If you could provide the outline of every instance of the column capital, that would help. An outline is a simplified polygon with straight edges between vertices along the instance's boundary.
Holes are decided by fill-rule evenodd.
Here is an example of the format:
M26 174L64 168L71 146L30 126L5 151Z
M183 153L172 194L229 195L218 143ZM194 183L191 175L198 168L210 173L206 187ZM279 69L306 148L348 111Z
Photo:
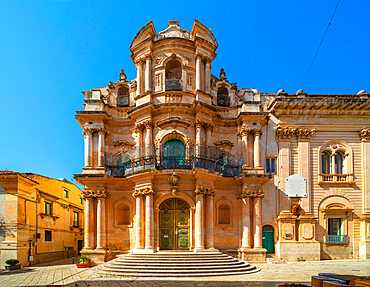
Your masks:
M195 122L196 129L197 128L202 128L204 126L205 122L204 121L200 119L196 119Z
M264 197L264 193L263 190L259 189L246 189L242 188L244 189L239 193L238 198L242 199L249 198L262 198Z
M85 127L83 130L83 136L90 135L92 135L94 131L94 129L90 127Z
M208 122L204 123L204 126L205 130L209 131L213 131L213 125L210 123L206 123Z
M314 134L315 130L316 129L304 128L299 127L295 129L295 134L298 138L298 140L306 140L310 139L310 137Z
M145 126L146 129L152 129L153 125L153 124L151 120L146 120L142 122L143 126Z
M366 140L370 140L370 128L363 128L359 133L359 134L363 141Z
M196 52L196 56L195 57L197 61L198 59L203 60L205 58L204 55L200 54L202 53Z
M90 198L94 198L94 191L90 190L83 189L85 190L82 191L81 198L85 199Z
M137 134L138 133L144 129L145 127L145 126L144 122L138 122L140 123L135 123L134 130Z
M96 131L97 131L99 135L105 135L107 132L108 131L104 128L97 128Z
M210 188L209 190L208 188L208 192L206 189L206 195L209 196L215 196L215 191L214 190Z
M206 188L205 190L204 186L196 186L195 193L195 195L202 195L206 194Z
M239 131L239 132L241 135L242 136L247 136L249 134L253 133L254 129L250 127L246 126L242 126Z
M255 135L257 135L261 136L262 134L262 128L254 128L253 131Z
M99 199L103 199L108 198L109 194L109 193L103 190L96 190L94 193L94 197L98 198Z
M286 139L290 139L295 133L296 129L291 127L284 127L278 126L276 129L276 136L277 136L279 140Z
M135 190L132 195L134 196L132 197L144 196L149 195L153 195L154 193L154 191L151 185L147 185L149 186L144 186L135 188Z

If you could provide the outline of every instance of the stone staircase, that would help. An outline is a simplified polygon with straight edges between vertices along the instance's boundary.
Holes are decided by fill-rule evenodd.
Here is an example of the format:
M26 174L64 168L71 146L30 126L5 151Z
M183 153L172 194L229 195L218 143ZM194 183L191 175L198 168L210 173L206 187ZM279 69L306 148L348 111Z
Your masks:
M117 276L158 277L187 277L212 276L243 275L260 271L256 267L227 255L217 252L194 253L192 252L159 252L149 254L133 253L120 255L115 259L93 268L94 273L98 275Z

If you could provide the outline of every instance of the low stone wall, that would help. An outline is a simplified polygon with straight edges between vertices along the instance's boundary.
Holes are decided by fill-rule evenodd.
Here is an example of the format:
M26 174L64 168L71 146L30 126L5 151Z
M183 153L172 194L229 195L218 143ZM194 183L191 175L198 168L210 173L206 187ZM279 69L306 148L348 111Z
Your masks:
M311 261L315 261L320 260L320 242L278 242L276 246L277 257L285 261L296 261L299 259L297 258Z
M33 264L37 264L55 260L57 260L66 258L70 258L74 256L76 257L76 251L74 250L68 250L64 251L60 251L52 252L41 253L34 255L34 259Z

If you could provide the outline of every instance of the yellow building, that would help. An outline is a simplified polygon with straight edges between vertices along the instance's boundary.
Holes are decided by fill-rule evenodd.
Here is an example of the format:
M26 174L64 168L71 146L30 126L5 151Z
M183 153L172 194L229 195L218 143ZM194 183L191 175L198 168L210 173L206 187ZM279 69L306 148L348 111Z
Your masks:
M85 246L82 253L89 255L95 263L101 263L121 253L153 253L164 250L180 250L199 253L219 250L247 261L265 261L267 252L285 260L301 258L308 260L343 258L370 258L370 105L369 94L364 91L354 95L309 95L300 90L295 94L288 94L281 90L276 93L262 93L255 89L239 88L227 78L223 68L216 76L210 72L218 44L211 30L195 20L191 31L180 29L178 21L172 20L164 31L156 32L152 20L143 26L134 38L130 46L131 56L136 68L136 78L128 81L122 69L118 82L109 82L108 86L84 91L84 110L77 112L76 118L82 127L85 140L85 164L81 173L74 176L84 186L85 210Z
M0 250L1 266L4 266L6 259L18 259L22 265L27 265L74 256L83 248L83 202L80 196L81 192L76 185L64 179L59 180L31 173L21 173L9 171L0 171Z

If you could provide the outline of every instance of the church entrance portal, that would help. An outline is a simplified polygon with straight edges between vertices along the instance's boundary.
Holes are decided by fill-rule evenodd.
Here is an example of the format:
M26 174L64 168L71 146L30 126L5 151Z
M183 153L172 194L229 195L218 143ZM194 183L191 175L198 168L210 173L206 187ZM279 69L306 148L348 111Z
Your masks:
M159 218L159 226L160 248L162 250L189 250L190 232L189 233L190 225L190 209L188 204L184 200L177 198L172 198L167 200L166 200L160 205Z

